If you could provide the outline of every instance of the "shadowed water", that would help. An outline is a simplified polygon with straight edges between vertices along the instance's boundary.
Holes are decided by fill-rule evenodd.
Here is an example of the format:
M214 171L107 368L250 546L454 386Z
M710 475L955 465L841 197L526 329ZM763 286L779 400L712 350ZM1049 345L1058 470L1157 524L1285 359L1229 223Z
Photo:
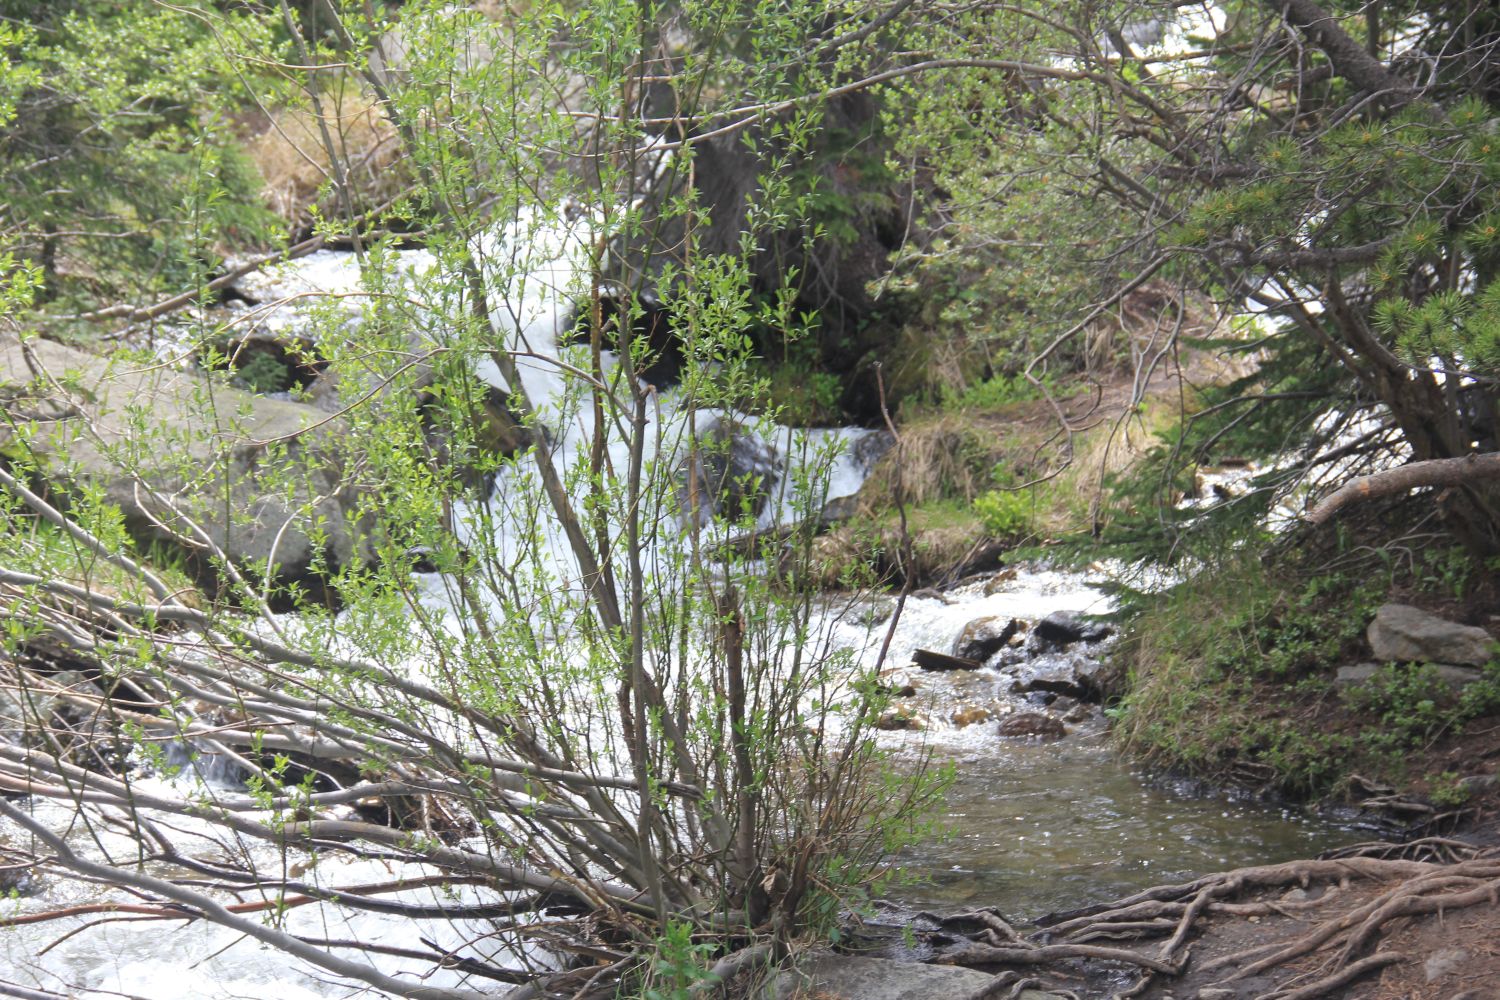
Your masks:
M1097 731L1057 742L999 745L989 752L952 758L959 776L938 819L948 835L927 838L900 855L903 872L921 877L896 886L886 895L893 901L917 908L954 909L992 905L1011 918L1032 919L1045 913L1112 900L1155 885L1187 880L1212 871L1311 857L1326 849L1369 837L1261 803L1187 797L1145 782L1110 750Z

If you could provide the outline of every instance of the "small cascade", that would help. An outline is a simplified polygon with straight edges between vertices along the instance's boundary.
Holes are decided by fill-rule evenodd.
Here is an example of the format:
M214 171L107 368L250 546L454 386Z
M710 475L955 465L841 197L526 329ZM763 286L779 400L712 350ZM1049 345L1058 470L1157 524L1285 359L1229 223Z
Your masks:
M509 351L542 446L557 469L571 469L588 460L595 436L593 406L583 405L578 393L582 349L574 345L579 304L588 301L594 279L593 255L600 236L595 218L574 202L550 208L527 207L474 242L485 282L491 319L499 344ZM890 438L883 432L854 427L800 429L713 407L692 407L675 386L652 387L646 434L656 443L655 475L696 479L702 493L724 492L736 504L741 498L724 485L754 480L758 493L750 499L756 532L781 527L857 493ZM558 580L578 579L579 570L556 518L537 519L532 508L537 471L532 459L522 456L498 474L487 494L456 509L453 524L462 545L493 544L497 558L509 562L542 547L542 562ZM308 321L313 302L344 302L351 330L357 326L362 284L360 262L353 252L323 250L242 280L238 289L255 302L252 324L281 333ZM390 251L390 272L419 300L437 276L438 261L426 250ZM716 509L718 498L699 499L696 513L683 496L675 500L684 531L659 533L657 545L679 543L695 518L712 541L729 531L710 516L739 513ZM719 438L728 454L711 471L685 468L694 444ZM494 359L480 354L472 363L476 377L508 396L513 391ZM606 427L606 467L621 470L629 465L629 442L612 427ZM601 360L606 377L617 375L618 353L605 349Z

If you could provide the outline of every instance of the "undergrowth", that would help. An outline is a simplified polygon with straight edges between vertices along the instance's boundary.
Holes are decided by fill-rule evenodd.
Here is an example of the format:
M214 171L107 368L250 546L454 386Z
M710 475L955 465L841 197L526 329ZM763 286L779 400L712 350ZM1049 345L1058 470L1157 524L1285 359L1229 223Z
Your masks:
M1352 774L1399 785L1423 778L1419 756L1444 738L1459 736L1470 721L1500 712L1500 663L1491 663L1480 680L1457 692L1429 665L1383 665L1371 681L1339 691L1335 679L1338 666L1369 659L1364 630L1395 587L1434 600L1455 599L1487 570L1454 549L1433 550L1398 563L1389 550L1375 549L1367 556L1334 569L1308 568L1296 553L1269 562L1246 549L1160 594L1139 599L1127 637L1117 649L1114 667L1125 675L1123 696L1112 712L1122 744L1154 765L1217 780L1267 787L1293 797L1309 799L1339 794Z

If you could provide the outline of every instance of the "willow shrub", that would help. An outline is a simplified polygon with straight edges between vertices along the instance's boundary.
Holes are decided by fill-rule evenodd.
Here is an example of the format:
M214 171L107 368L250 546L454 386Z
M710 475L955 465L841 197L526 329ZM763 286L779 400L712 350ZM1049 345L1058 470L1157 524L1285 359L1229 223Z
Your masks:
M0 809L66 871L166 900L342 977L412 997L472 995L467 973L452 987L383 972L358 952L295 934L289 904L246 917L218 906L203 877L282 902L296 894L461 924L473 970L545 988L654 989L681 981L683 954L718 978L773 958L794 937L820 932L883 875L882 859L913 831L937 786L919 771L893 778L869 733L882 699L876 679L832 641L833 619L817 596L774 589L761 567L806 563L834 452L816 439L743 418L741 430L771 437L785 471L741 487L785 508L790 538L746 547L718 543L753 527L755 503L708 512L713 417L762 412L747 328L797 331L810 319L750 292L757 227L794 227L805 204L784 180L817 122L816 109L785 113L756 132L770 151L739 255L698 255L695 235L708 220L690 187L693 140L720 107L776 101L817 86L817 62L784 60L826 26L823 4L678 4L675 43L658 33L661 11L608 2L509 11L501 21L427 2L403 5L396 35L351 3L312 38L285 4L264 13L285 34L268 49L263 31L224 32L240 60L271 59L315 109L332 76L358 70L401 137L415 185L391 211L424 222L426 256L414 257L341 217L322 221L325 234L354 238L357 281L334 297L304 296L281 307L335 374L340 412L317 431L333 435L341 479L325 491L294 440L257 440L252 410L224 412L222 390L196 393L203 433L189 450L143 419L75 422L73 447L103 452L121 479L149 495L167 454L184 454L179 480L215 500L157 525L219 576L217 595L183 593L144 564L109 497L84 491L58 504L6 473L7 518L67 538L41 566L22 532L10 535L4 582L14 683L68 701L102 724L59 737L49 712L33 713L34 740L0 748L0 772L38 796L73 802L75 831L99 829L109 808L139 845L132 859L97 852L7 802ZM320 553L332 552L335 529L320 513L330 494L348 497L356 560L313 562L340 597L336 612L263 564L237 562L210 522L238 532L273 499ZM332 892L294 858L368 853L421 866L431 883L488 886L509 906L451 896L383 898L411 881ZM599 316L606 295L631 320L648 285L665 301L684 364L676 387L656 389L641 378L663 348L627 321L595 326L587 342L567 343L572 311ZM248 777L243 788L190 782L139 789L140 766L157 773L172 756L141 749L177 744L195 763L230 760ZM631 110L670 64L680 127L647 129ZM79 696L25 656L40 645L93 667L95 694ZM224 344L251 313L196 312L178 331L197 344ZM252 440L262 498L250 504L221 474ZM31 429L12 411L22 470L45 479L48 457L26 454ZM344 180L337 116L325 119L333 199ZM497 451L477 413L512 422L518 450ZM606 967L567 972L569 951L609 956ZM668 229L681 235L666 253L628 253ZM504 388L499 417L476 373ZM96 586L101 561L127 582ZM665 965L650 961L658 942L676 942ZM412 574L414 551L443 572Z

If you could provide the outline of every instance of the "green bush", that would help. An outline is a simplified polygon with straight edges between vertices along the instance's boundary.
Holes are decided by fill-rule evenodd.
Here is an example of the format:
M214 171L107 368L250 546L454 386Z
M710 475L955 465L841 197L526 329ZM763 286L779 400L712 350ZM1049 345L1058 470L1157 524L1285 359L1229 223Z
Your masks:
M1032 527L1033 499L1028 491L1019 489L1015 486L1013 474L997 465L992 476L998 488L990 490L976 497L973 502L973 509L989 535L1001 538L1017 537L1029 533Z

